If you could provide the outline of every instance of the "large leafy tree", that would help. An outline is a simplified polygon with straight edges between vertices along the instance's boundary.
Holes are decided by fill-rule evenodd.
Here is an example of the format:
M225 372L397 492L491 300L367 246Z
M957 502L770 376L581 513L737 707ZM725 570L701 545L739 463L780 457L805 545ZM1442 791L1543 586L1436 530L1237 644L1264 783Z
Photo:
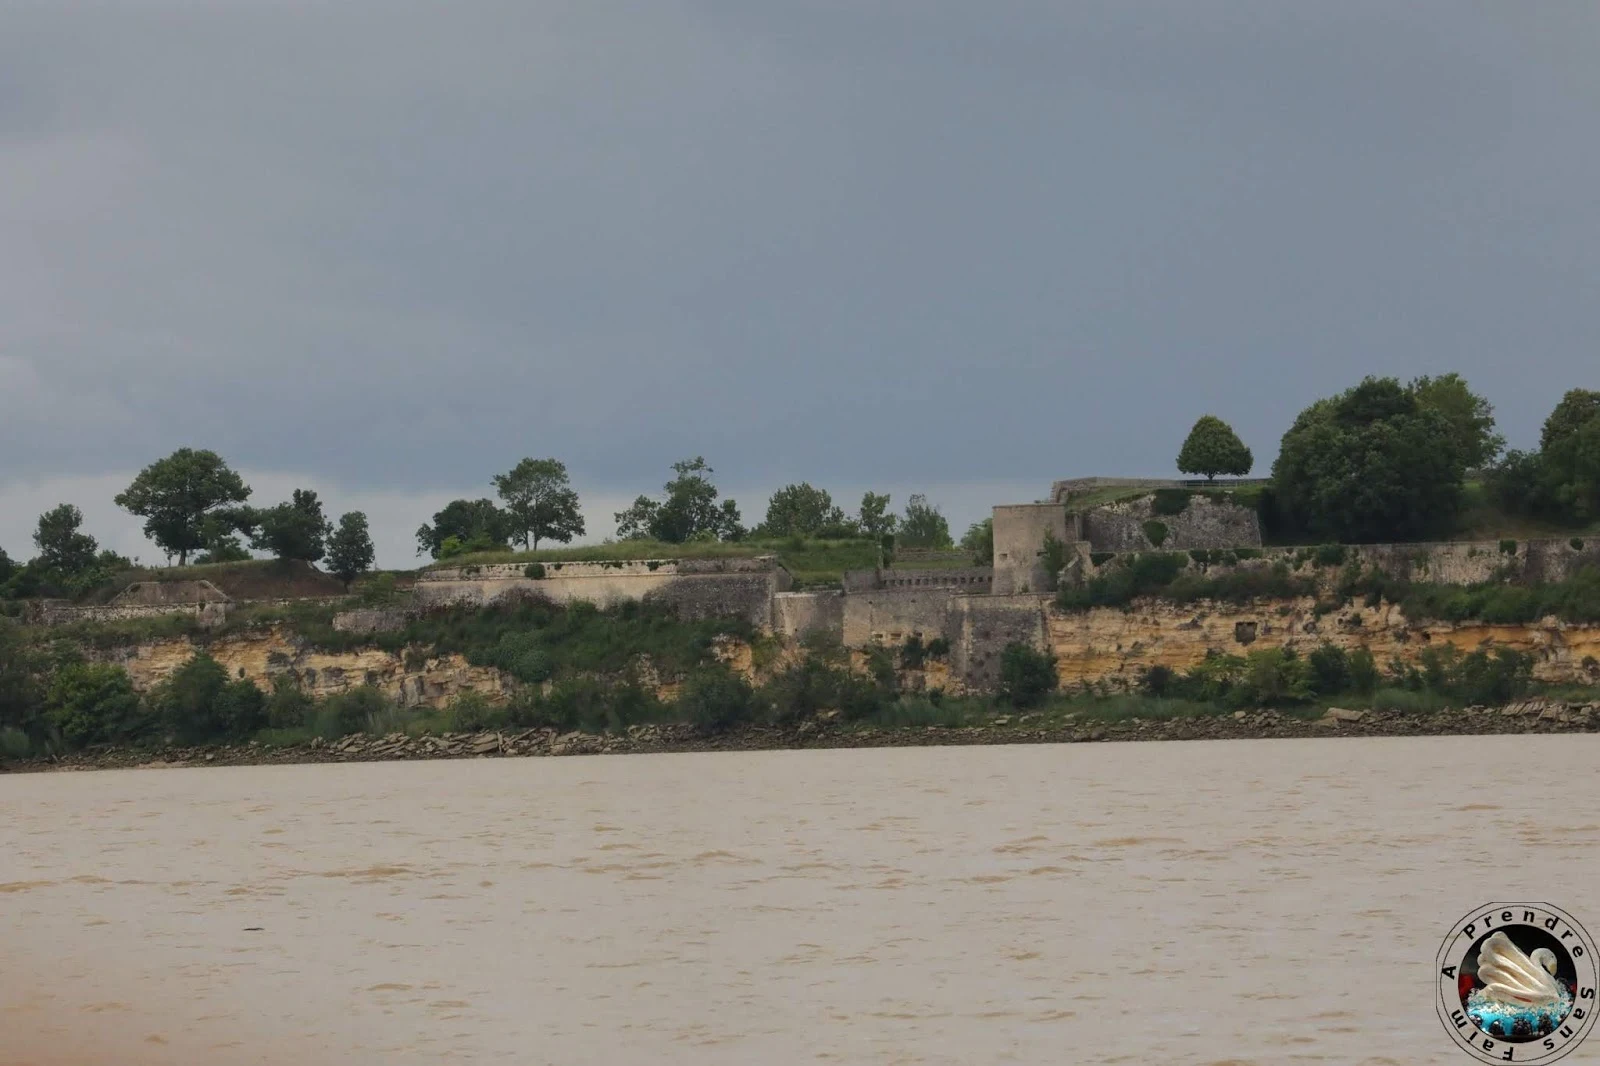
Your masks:
M928 504L923 494L912 494L909 499L895 539L899 547L940 549L953 547L953 543L949 529L948 522L936 506Z
M81 511L74 505L63 503L40 516L33 540L38 550L38 565L60 576L68 577L82 573L96 564L97 544L93 537L79 532L83 519Z
M834 533L841 532L848 523L843 510L834 504L830 493L803 482L786 486L774 493L769 502L761 533L776 537L815 535L825 532Z
M863 534L872 537L880 537L894 533L900 517L888 511L891 500L890 494L876 494L869 491L864 494L860 507L857 522Z
M681 543L693 540L738 540L745 533L735 501L729 499L718 502L719 493L709 477L714 472L702 457L673 463L675 478L664 486L665 499L659 501L643 496L638 497L630 508L615 515L618 526L618 536L624 539L653 539L668 543Z
M1504 448L1505 440L1497 431L1492 407L1485 398L1471 392L1465 380L1457 373L1449 373L1436 377L1419 377L1410 384L1409 390L1422 405L1432 408L1444 417L1450 428L1450 443L1468 470L1480 469L1492 463Z
M1242 476L1248 474L1253 464L1253 455L1227 423L1212 415L1204 415L1194 424L1177 457L1177 467L1181 472L1200 474L1211 480L1219 474Z
M1543 495L1559 516L1582 522L1600 516L1600 392L1575 388L1567 392L1548 418L1543 428L1538 466Z
M46 691L44 711L45 722L70 746L77 747L98 743L120 743L138 739L151 725L148 714L125 671L117 665L77 662L64 665L55 671Z
M1337 397L1318 401L1303 411L1284 436L1272 473L1278 502L1290 522L1311 534L1353 542L1404 540L1447 531L1459 513L1466 460L1461 450L1453 446L1451 420L1392 378L1369 378Z
M454 500L434 515L432 524L425 524L417 530L418 553L440 558L452 554L445 549L447 540L459 551L490 551L506 548L513 531L511 519L491 500L485 498L476 500Z
M370 570L375 560L375 551L370 536L367 517L363 512L351 512L343 515L328 541L328 570L345 584L347 589L355 578Z
M295 489L290 501L254 513L252 519L254 527L251 533L252 546L257 550L268 551L281 560L297 560L314 563L324 558L330 527L315 491Z
M525 458L507 473L495 476L494 482L509 519L513 538L527 548L537 549L540 540L549 540L566 543L586 532L577 492L571 487L565 465L558 460Z
M144 533L170 555L177 555L181 566L187 563L189 554L206 546L206 519L227 521L227 516L238 511L230 505L242 504L250 496L250 489L216 452L183 448L145 468L125 491L114 498L117 505L145 519Z

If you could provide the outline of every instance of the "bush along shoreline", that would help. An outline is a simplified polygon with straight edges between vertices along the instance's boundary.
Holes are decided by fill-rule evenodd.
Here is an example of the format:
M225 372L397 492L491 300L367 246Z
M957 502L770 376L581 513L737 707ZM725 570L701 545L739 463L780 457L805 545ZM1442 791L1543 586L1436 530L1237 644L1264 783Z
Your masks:
M1429 649L1416 664L1378 665L1369 653L1324 645L1303 656L1287 649L1266 649L1243 656L1215 655L1185 672L1152 667L1132 691L1114 692L1097 686L1061 693L1052 657L1017 643L1005 649L996 697L953 697L936 690L901 690L904 672L948 653L942 642L871 651L861 660L824 641L814 641L804 657L772 668L760 684L715 660L692 667L670 701L637 677L566 677L546 687L525 687L501 704L467 692L445 708L397 707L374 687L359 687L316 701L283 678L270 694L234 678L202 652L150 694L134 694L119 668L69 658L54 674L43 703L43 725L30 735L10 725L0 731L0 768L8 771L516 756L1015 743L1572 732L1600 732L1600 688L1534 686L1529 657L1512 651L1462 653L1452 648Z
M1535 697L1565 702L1565 727L1586 728L1599 689L1539 687L1529 655L1503 648L1462 652L1448 645L1426 648L1415 662L1378 663L1370 652L1323 644L1311 649L1263 648L1240 655L1215 653L1182 672L1157 665L1119 687L1104 682L1062 692L1054 658L1022 643L1005 647L993 696L959 696L929 686L952 649L944 639L849 652L833 638L815 634L796 649L735 620L681 621L669 612L631 603L610 610L530 602L490 609L441 611L412 621L403 633L383 635L409 658L455 653L474 666L494 668L510 687L509 699L466 692L444 707L400 706L376 686L359 686L316 700L287 672L275 676L270 691L230 672L202 648L159 685L140 693L122 668L58 633L50 643L0 618L0 762L7 766L122 765L211 753L214 761L293 761L375 750L370 738L401 738L390 754L406 756L505 753L504 739L478 753L484 737L518 737L510 752L557 746L556 738L581 736L592 750L702 750L866 743L956 743L1095 739L1084 731L1107 730L1124 737L1295 735L1332 708L1411 733L1484 731L1472 708L1504 708ZM1495 731L1519 731L1525 723L1490 718Z
M850 722L833 710L786 726L747 724L716 731L685 723L631 726L616 733L562 732L552 728L418 734L352 734L334 743L318 739L286 746L252 742L191 747L85 749L56 756L0 761L0 772L21 772L426 760L438 759L970 745L1158 741L1584 733L1600 731L1600 695L1586 702L1566 697L1537 697L1501 706L1423 711L1329 707L1312 716L1273 709L1145 717L1096 714L1093 709L1056 716L1047 710L991 716L980 725L927 725Z

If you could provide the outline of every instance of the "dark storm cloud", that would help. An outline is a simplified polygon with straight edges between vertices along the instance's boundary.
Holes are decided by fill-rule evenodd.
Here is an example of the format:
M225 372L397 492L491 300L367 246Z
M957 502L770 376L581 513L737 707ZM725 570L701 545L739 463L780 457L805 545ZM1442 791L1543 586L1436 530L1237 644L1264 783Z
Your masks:
M674 2L15 2L0 4L0 481L123 471L183 443L214 447L247 469L314 473L369 492L474 486L525 453L563 456L584 485L622 497L658 487L672 458L704 453L731 485L1031 482L1089 472L1163 474L1192 418L1207 410L1234 421L1264 466L1300 406L1367 373L1462 371L1494 401L1513 443L1527 443L1564 387L1595 384L1600 215L1596 199L1599 14L1592 4L1263 3Z

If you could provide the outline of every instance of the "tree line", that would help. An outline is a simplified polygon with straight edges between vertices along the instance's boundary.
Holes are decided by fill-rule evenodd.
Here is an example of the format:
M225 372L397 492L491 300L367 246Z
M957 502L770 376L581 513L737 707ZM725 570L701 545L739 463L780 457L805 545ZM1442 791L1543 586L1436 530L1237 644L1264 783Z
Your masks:
M247 561L255 550L278 559L320 563L347 585L372 568L375 556L366 514L355 510L330 523L315 491L296 488L289 499L269 507L250 506L252 490L221 456L212 451L183 448L143 469L114 502L142 519L144 533L177 565ZM789 485L772 494L763 522L747 530L734 500L722 499L703 456L676 462L660 496L642 495L616 517L618 538L675 544L709 540L892 537L902 548L952 548L948 520L921 494L912 494L901 515L890 512L891 496L867 491L856 513L848 516L827 491L803 482ZM569 543L587 532L579 498L563 462L553 458L526 458L492 480L497 498L453 499L417 530L418 554L444 560L466 554ZM104 549L82 529L83 516L78 507L64 503L40 516L34 536L35 557L18 565L0 548L0 598L80 594L135 566L131 560Z
M658 496L639 495L628 508L614 514L617 538L675 544L709 541L775 540L793 537L831 539L894 537L897 546L917 548L952 548L948 520L921 494L912 494L902 515L890 512L891 495L866 492L855 515L846 514L827 491L805 482L781 487L768 501L764 520L747 529L736 501L722 497L704 456L672 463L672 475ZM505 550L516 545L535 551L543 541L567 543L586 532L578 496L570 484L564 464L554 459L523 459L512 471L493 477L499 499L452 500L417 530L418 554L442 560L465 554Z
M247 504L253 490L213 451L183 448L143 469L115 500L120 507L145 520L144 533L177 564L238 562L252 558L245 545L280 559L323 564L347 585L372 568L375 556L366 514L356 511L343 514L336 524L329 521L315 491L295 489L290 499L266 508ZM95 539L81 530L83 515L78 507L64 503L40 516L33 538L37 554L24 565L18 565L0 549L0 597L19 598L49 594L77 594L103 584L135 564L114 552L100 549Z
M1545 421L1538 450L1505 452L1505 438L1497 431L1492 406L1456 372L1435 377L1423 376L1403 385L1397 378L1370 376L1336 396L1319 399L1304 409L1283 436L1268 486L1260 495L1260 512L1271 533L1349 543L1400 542L1448 535L1458 528L1469 501L1468 478L1478 479L1487 502L1507 516L1533 517L1576 528L1600 519L1600 391L1570 389ZM1212 478L1219 474L1246 475L1254 462L1250 452L1227 424L1209 414L1196 422L1176 461L1180 471Z

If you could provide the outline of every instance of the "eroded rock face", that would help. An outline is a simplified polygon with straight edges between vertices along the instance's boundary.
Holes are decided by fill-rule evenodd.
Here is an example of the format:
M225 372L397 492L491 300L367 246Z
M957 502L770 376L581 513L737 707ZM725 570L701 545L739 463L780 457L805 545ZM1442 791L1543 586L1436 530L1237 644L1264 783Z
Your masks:
M1291 647L1306 654L1325 641L1352 651L1366 646L1382 668L1395 659L1414 663L1426 648L1450 644L1466 653L1485 648L1508 648L1532 655L1536 680L1559 683L1600 682L1600 626L1565 624L1553 620L1526 625L1490 625L1478 623L1412 623L1397 607L1386 604L1374 608L1354 605L1317 617L1314 599L1270 601L1248 606L1201 603L1183 605L1143 600L1131 609L1099 608L1074 613L1048 612L1047 635L1063 685L1105 681L1136 683L1145 670L1156 664L1183 671L1202 661L1209 651L1240 655L1266 648Z
M464 692L475 692L496 703L508 698L512 687L497 669L472 665L458 655L418 657L371 648L336 653L309 649L279 627L212 642L204 648L234 677L247 679L269 691L276 675L292 674L308 694L318 699L370 683L401 706L443 707ZM108 656L125 668L137 690L148 690L168 678L201 648L185 638L148 643L115 651Z

